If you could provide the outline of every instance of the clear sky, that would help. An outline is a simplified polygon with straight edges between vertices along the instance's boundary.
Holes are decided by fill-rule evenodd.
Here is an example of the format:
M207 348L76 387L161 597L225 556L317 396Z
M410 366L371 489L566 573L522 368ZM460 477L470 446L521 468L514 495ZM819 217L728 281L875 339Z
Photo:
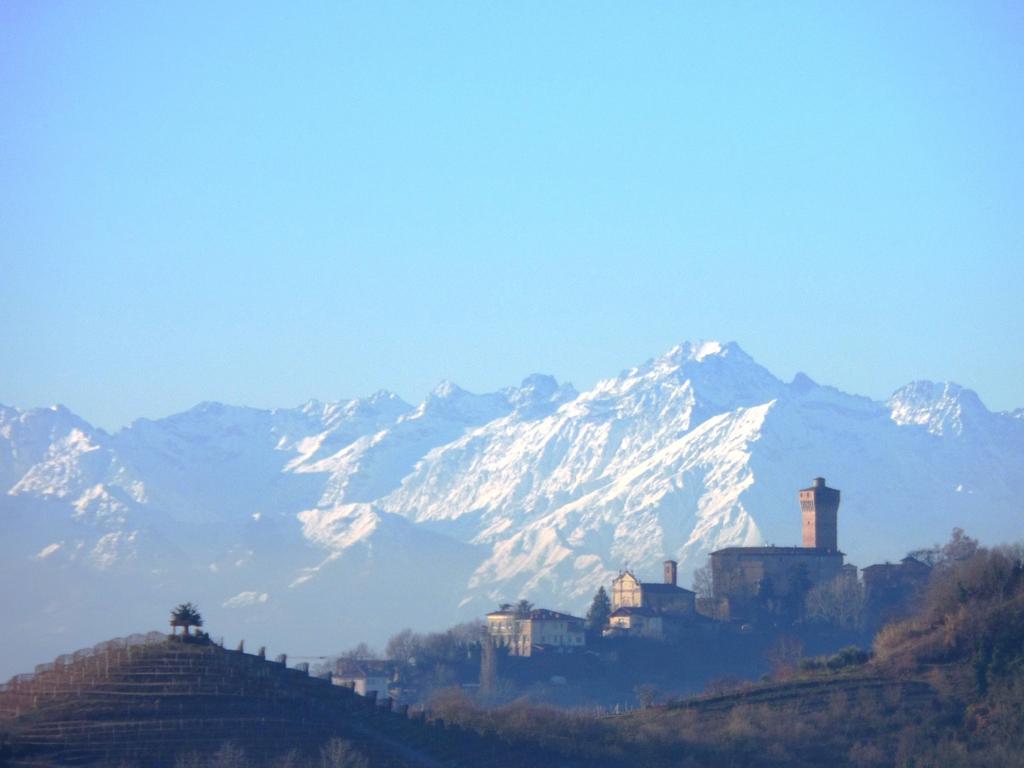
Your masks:
M879 399L913 378L952 379L977 390L990 409L1024 407L1024 4L971 2L722 3L330 2L325 4L48 2L0 2L0 402L25 407L60 402L107 429L188 408L202 399L269 407L361 395L386 387L415 402L444 377L475 391L494 390L541 370L583 388L691 337L733 340L783 379L802 369L818 381Z

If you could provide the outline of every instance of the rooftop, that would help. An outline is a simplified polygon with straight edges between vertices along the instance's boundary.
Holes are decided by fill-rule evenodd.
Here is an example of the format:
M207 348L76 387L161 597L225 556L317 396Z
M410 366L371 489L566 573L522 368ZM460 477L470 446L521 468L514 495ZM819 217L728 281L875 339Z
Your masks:
M799 490L803 491L813 491L817 489L823 488L827 488L825 478L821 477L814 478L810 487L801 489ZM832 490L837 490L835 489L829 489Z
M695 594L690 590L678 586L673 584L668 584L660 582L642 582L641 586L644 591L658 593L670 593L681 592Z
M584 622L582 618L552 610L546 609L535 609L520 617L514 609L489 612L486 616L491 617L501 617L516 618L534 620L554 620Z
M625 616L644 616L651 617L657 615L655 611L647 608L637 607L621 607L610 614L610 618Z
M336 677L362 678L386 676L392 676L394 669L394 664L390 661L363 659L338 659L332 674Z
M881 563L870 565L860 570L864 571L885 570L893 569L894 570L930 570L931 566L911 556L908 556L901 559L899 563Z
M728 547L711 553L711 555L730 554L757 556L795 556L799 555L808 556L846 556L841 552L821 548L801 547L783 547L768 546L764 547Z

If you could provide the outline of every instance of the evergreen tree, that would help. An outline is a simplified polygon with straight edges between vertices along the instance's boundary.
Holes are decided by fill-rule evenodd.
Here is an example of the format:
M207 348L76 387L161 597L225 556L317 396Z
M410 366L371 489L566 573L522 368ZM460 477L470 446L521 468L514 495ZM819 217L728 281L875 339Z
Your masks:
M178 605L172 610L170 623L173 629L179 626L183 628L183 635L188 636L190 627L203 627L203 620L197 607L190 602Z
M611 612L611 605L607 593L602 585L598 590L593 599L586 617L586 626L591 632L600 633L607 623Z

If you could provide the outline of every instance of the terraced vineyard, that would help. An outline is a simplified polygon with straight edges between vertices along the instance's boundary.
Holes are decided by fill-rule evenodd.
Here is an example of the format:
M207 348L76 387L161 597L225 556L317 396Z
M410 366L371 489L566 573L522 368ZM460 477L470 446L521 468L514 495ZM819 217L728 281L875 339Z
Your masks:
M268 760L292 749L314 749L335 736L349 741L376 766L518 765L500 741L415 715L370 695L363 697L324 678L310 676L304 668L287 668L285 663L207 643L179 642L157 632L105 643L38 667L34 674L17 676L0 688L0 733L3 739L1 758L13 765L84 765L126 762L149 766L173 766L177 756L189 752L212 752L227 741L240 745L253 762Z
M708 718L717 713L729 714L738 706L768 705L779 710L788 710L796 714L814 712L841 702L846 705L866 704L877 707L936 708L941 706L941 699L929 684L921 680L895 680L879 677L859 676L844 680L814 680L761 686L721 695L696 697L668 705L667 710L690 710Z

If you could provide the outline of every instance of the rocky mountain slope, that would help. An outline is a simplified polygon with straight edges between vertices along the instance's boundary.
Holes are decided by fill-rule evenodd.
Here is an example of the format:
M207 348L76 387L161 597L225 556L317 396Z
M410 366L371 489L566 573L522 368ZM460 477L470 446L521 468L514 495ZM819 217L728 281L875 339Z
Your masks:
M0 674L22 670L64 648L160 622L167 606L188 599L200 603L215 631L279 645L292 653L325 653L364 638L378 643L405 625L428 629L484 613L497 601L525 596L550 607L582 611L594 590L627 565L646 578L656 578L662 558L679 559L684 582L710 551L728 544L799 543L796 491L818 474L843 491L839 544L857 565L899 557L910 548L942 539L955 524L986 541L1018 540L1022 532L1019 501L1024 479L1024 419L988 411L975 393L950 383L914 382L880 403L798 377L783 383L732 343L685 343L582 394L541 374L497 393L476 395L445 382L414 408L387 391L362 399L266 411L207 402L166 419L138 421L111 435L60 407L25 411L0 406L0 577L18 586L0 597L16 625Z

